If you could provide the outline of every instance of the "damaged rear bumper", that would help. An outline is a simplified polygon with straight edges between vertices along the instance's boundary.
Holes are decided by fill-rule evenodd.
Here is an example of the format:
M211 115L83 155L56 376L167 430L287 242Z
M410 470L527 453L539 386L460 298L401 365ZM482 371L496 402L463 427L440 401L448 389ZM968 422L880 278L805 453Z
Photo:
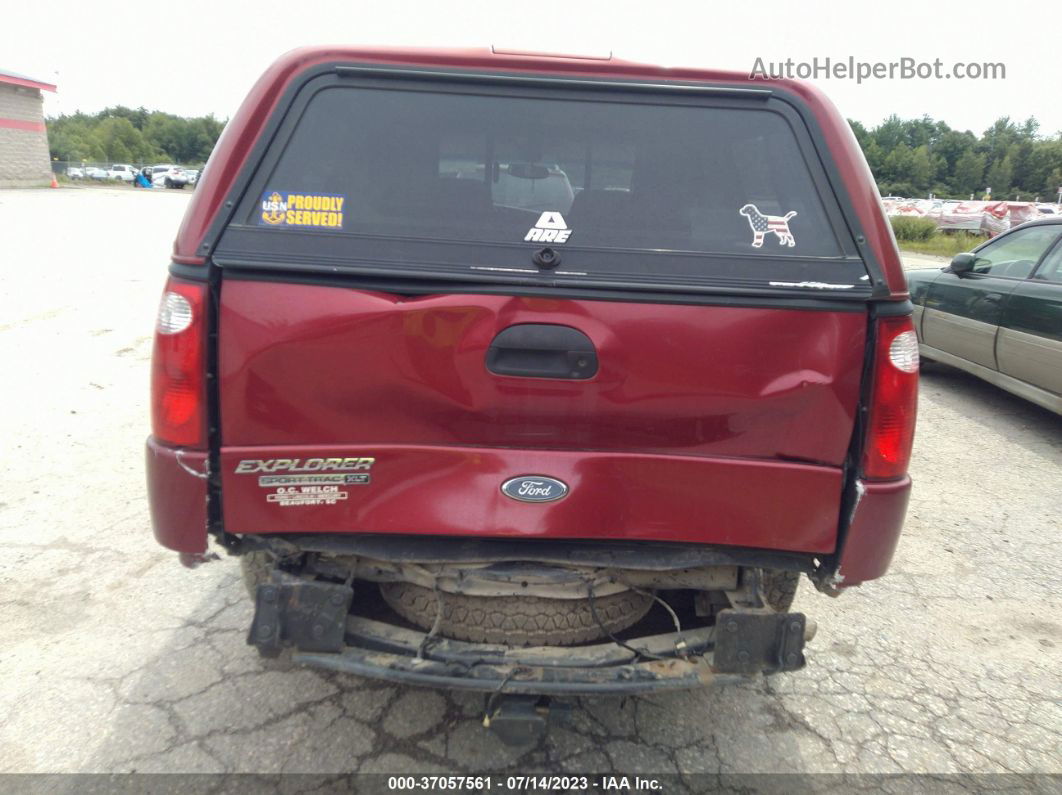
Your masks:
M207 552L208 455L206 451L187 450L170 447L161 443L152 436L146 442L146 468L148 499L155 538L162 546L182 553L182 560L190 561Z
M575 647L544 646L520 648L501 645L455 641L348 613L354 591L342 584L296 581L292 578L259 585L256 597L256 612L247 641L268 657L287 647L294 648L294 663L406 684L513 694L556 696L561 695L629 694L672 689L686 689L735 680L749 675L799 669L805 665L803 650L808 628L803 614L783 614L764 609L727 609L719 612L715 626L624 640L624 646L612 641Z
M351 647L336 654L297 652L292 659L299 664L400 683L447 689L458 689L526 695L584 695L631 694L674 689L687 689L707 685L717 681L742 679L741 675L718 675L703 658L692 660L674 659L592 667L550 667L485 661L467 665Z

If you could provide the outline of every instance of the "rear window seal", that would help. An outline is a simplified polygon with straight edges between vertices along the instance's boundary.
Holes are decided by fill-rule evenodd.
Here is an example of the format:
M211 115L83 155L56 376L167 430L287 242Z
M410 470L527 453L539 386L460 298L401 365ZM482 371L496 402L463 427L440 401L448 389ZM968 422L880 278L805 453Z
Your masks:
M627 92L674 93L688 93L738 97L767 99L775 92L767 88L745 88L685 82L660 82L648 83L640 81L606 80L578 77L552 77L506 73L486 73L449 70L426 70L415 68L405 68L337 65L333 70L341 77L353 78L366 76L405 79L417 79L489 84L501 81L509 84L551 88L585 88L591 86L596 90L614 90Z

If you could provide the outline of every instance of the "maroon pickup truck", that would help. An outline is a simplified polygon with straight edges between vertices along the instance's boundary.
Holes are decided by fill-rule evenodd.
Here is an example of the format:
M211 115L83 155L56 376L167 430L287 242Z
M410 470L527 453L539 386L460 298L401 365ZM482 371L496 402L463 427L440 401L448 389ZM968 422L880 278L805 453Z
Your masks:
M462 51L315 48L286 54L261 77L219 140L179 230L159 315L153 362L153 431L146 451L154 535L190 565L208 558L208 539L240 558L256 610L248 639L263 655L290 654L297 663L410 683L493 692L488 718L524 728L542 716L541 696L646 691L800 668L814 625L789 609L801 574L831 595L884 574L898 540L911 485L907 472L915 419L918 353L903 269L871 175L842 115L812 86L723 72L667 69L614 60Z

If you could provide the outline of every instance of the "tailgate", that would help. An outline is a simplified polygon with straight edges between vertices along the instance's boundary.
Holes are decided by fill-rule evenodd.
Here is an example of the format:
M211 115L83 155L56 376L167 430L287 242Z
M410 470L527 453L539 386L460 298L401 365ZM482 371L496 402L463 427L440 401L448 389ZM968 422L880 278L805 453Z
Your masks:
M223 505L229 532L370 532L682 540L820 552L832 550L840 506L841 468L852 433L863 355L864 313L462 295L409 298L354 289L233 279L222 290L220 349ZM486 367L490 345L506 328L531 323L565 326L584 333L597 353L597 373L589 379L500 376ZM565 499L538 504L515 501L499 491L503 481L527 473L558 478L570 488Z

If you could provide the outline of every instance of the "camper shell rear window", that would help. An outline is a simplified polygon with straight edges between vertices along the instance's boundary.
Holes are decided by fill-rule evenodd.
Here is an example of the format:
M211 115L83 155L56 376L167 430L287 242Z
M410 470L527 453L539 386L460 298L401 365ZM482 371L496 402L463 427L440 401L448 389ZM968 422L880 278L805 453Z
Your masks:
M806 128L791 107L770 97L599 91L586 82L562 89L416 78L347 77L331 73L310 80L297 92L259 157L214 255L220 265L357 272L403 277L705 291L809 285L854 296L869 292L868 275Z

